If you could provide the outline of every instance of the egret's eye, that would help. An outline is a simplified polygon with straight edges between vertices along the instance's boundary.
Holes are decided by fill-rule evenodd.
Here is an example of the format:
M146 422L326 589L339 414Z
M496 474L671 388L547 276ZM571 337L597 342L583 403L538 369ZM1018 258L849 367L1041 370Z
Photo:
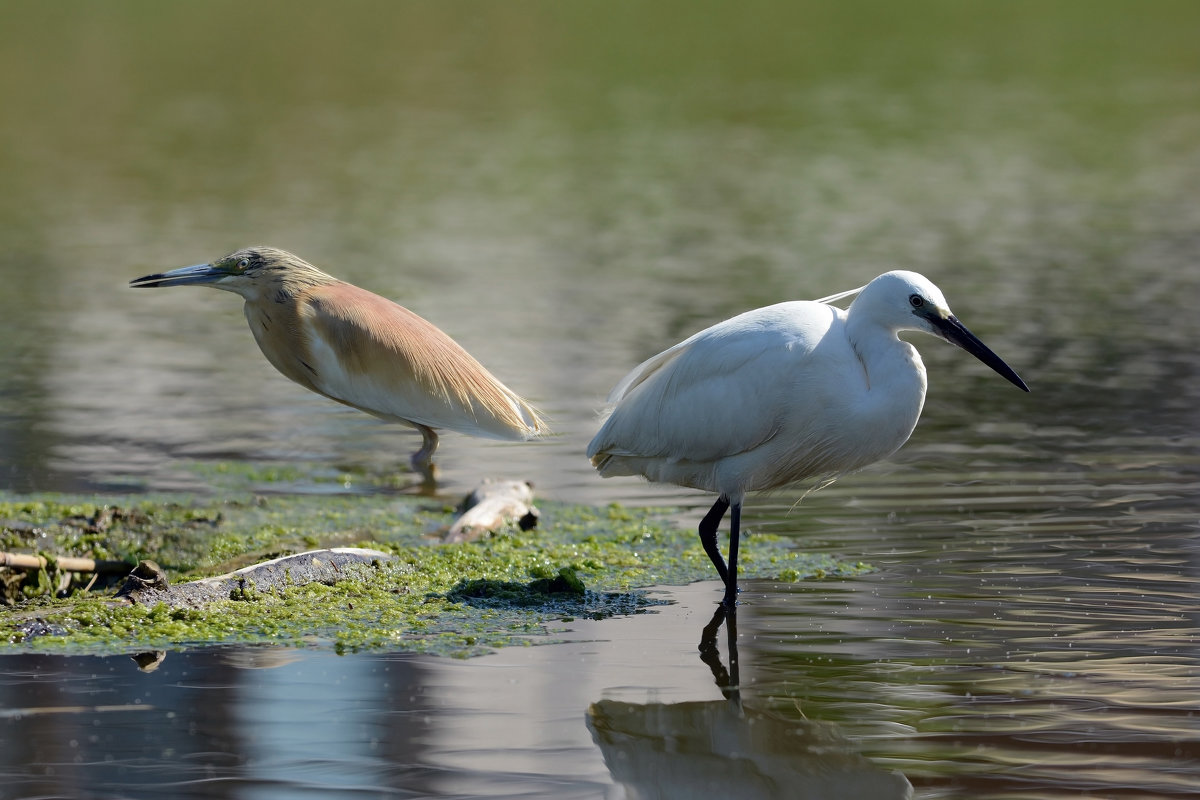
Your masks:
M244 270L244 269L248 268L250 262L248 258L243 258L238 261L237 265L240 269Z
M910 305L915 309L919 309L923 306L925 301L920 295L916 294L912 294L909 298Z

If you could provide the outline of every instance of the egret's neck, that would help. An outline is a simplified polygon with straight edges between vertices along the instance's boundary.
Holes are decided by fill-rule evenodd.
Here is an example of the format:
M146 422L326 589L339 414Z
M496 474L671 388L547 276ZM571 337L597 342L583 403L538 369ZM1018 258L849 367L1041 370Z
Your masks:
M868 319L858 319L852 314L847 318L846 330L848 339L865 373L868 388L862 399L861 413L865 416L865 422L873 426L880 443L894 441L896 449L906 440L914 428L922 410L927 386L926 372L921 358L915 347L899 339L896 331Z

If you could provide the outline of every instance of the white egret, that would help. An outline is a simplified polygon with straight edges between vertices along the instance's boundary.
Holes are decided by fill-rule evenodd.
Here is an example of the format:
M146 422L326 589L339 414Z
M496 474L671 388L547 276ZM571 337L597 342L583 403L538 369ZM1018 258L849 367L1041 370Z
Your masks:
M927 384L925 367L916 349L896 335L903 331L921 331L945 339L971 353L1022 390L1030 391L1018 375L953 316L940 290L920 273L892 270L866 284L846 311L819 301L792 301L752 310L712 326L642 363L620 381L607 398L612 411L588 447L587 455L602 477L631 475L717 493L719 497L699 525L700 540L725 585L723 604L733 610L737 593L737 556L741 507L747 492L775 489L800 482L823 483L889 456L909 438L922 410ZM717 532L726 511L731 509L728 567L717 546ZM850 296L850 291L825 300Z

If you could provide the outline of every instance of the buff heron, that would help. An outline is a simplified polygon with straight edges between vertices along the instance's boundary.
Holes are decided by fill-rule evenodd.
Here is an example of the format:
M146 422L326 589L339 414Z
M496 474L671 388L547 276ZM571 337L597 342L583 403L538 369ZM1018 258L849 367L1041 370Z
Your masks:
M892 271L879 276L863 287L818 301L790 301L746 312L701 331L634 368L609 394L610 414L588 446L587 455L602 477L630 475L715 493L719 496L698 527L701 543L724 584L723 606L734 610L737 596L737 557L742 503L747 493L800 484L822 485L892 454L906 442L920 417L927 386L926 371L917 349L897 336L902 331L918 331L937 336L966 350L1023 391L1030 391L1020 376L954 317L941 291L923 275L908 271ZM727 565L722 557L716 537L726 511L731 511ZM847 310L827 303L858 293Z
M287 251L257 245L236 251L212 262L145 276L130 282L136 288L203 285L236 293L244 299L244 313L260 350L279 372L307 389L374 416L415 428L423 437L422 447L409 459L427 486L436 482L433 458L439 442L439 428L492 439L527 440L545 433L548 428L536 409L497 379L453 339L427 320L387 299L329 275Z

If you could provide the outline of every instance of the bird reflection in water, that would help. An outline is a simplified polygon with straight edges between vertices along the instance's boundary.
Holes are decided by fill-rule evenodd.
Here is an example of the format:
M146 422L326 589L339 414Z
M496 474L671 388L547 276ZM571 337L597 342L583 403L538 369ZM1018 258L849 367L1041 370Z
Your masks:
M630 800L655 800L734 797L744 800L787 798L802 800L854 797L888 800L912 797L913 787L901 773L881 769L860 754L832 723L790 719L744 704L740 689L735 616L720 605L703 630L699 648L701 660L708 665L722 694L722 700L675 703L636 703L607 699L592 704L587 713L587 724L614 780L621 785ZM727 633L728 667L721 661L718 633L724 623Z
M736 625L736 613L728 611L725 606L719 605L716 610L713 617L703 630L699 646L700 658L711 670L717 685L726 699L740 706L740 685ZM722 663L716 637L722 625L726 622L729 662L728 670Z

